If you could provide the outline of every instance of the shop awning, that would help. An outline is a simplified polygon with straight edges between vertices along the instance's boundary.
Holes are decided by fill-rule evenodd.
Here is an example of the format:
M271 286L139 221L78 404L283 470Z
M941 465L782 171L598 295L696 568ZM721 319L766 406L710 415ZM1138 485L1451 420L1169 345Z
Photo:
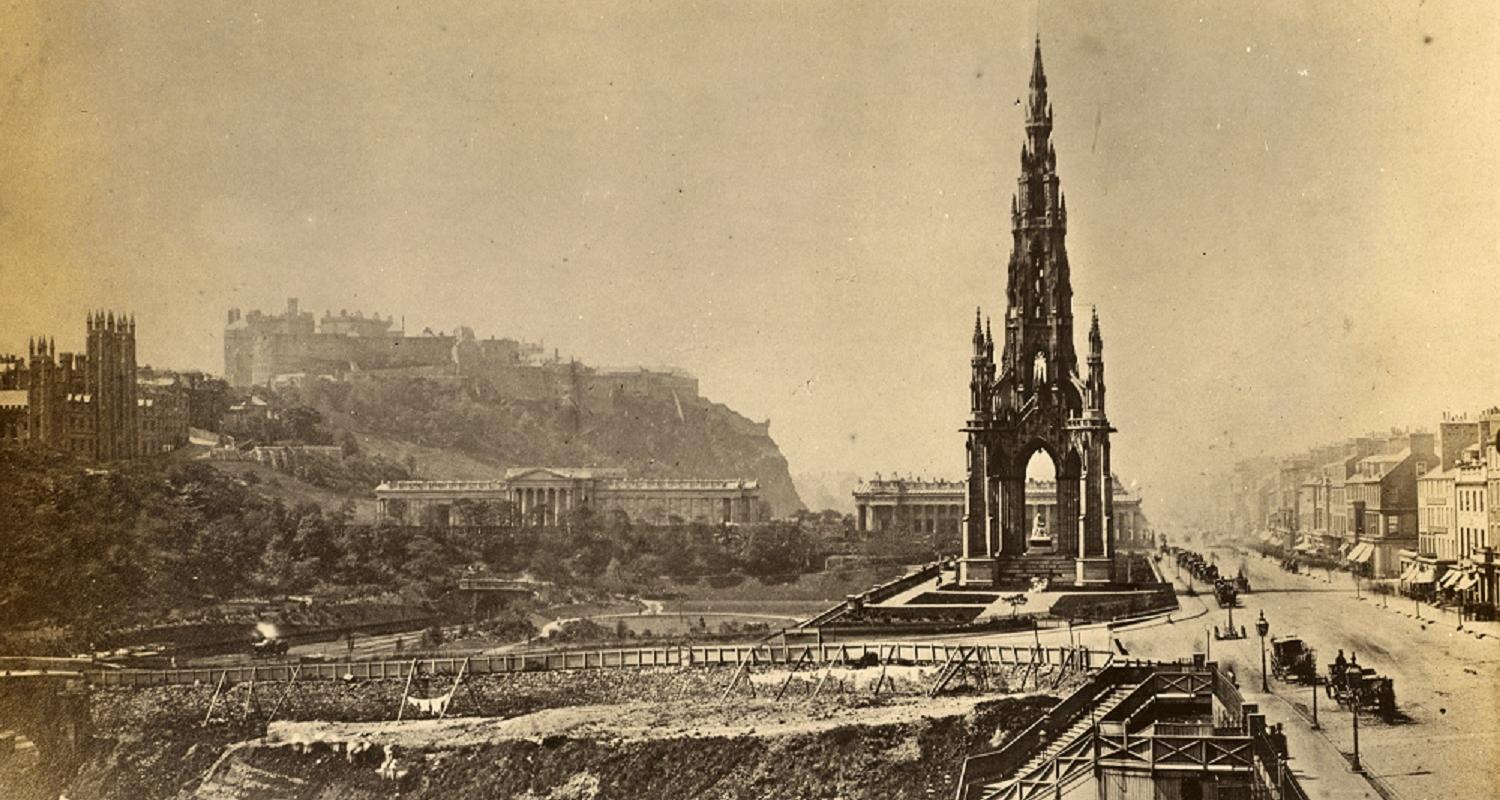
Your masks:
M1374 545L1367 543L1358 543L1349 553L1347 557L1348 560L1355 563L1364 563L1369 561L1374 553Z
M1430 565L1420 564L1416 564L1415 575L1407 581L1415 585L1430 584L1434 582L1435 578L1435 569Z
M1438 583L1438 588L1443 589L1452 589L1462 578L1463 573L1456 570L1448 570Z
M1408 565L1402 573L1399 579L1402 582L1411 582L1419 571L1420 565L1413 563Z
M1473 574L1465 574L1462 579L1455 588L1458 591L1468 591L1478 584L1478 576Z
M1294 547L1295 552L1310 553L1316 552L1318 548L1313 544L1305 541L1298 544Z

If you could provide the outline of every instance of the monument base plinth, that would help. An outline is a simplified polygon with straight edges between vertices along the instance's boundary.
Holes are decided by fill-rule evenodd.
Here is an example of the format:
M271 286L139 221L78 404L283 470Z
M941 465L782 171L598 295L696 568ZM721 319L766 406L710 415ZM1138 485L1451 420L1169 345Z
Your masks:
M1085 585L1108 584L1113 582L1113 559L1105 557L1090 557L1076 559L1076 585Z
M959 559L957 566L957 583L963 586L992 586L998 581L999 573L999 563L997 559L977 557Z

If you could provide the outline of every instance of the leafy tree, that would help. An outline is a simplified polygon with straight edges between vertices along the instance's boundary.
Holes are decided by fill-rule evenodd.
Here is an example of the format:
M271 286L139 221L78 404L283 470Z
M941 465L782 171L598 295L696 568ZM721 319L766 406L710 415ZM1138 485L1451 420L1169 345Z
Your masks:
M323 444L331 441L331 435L321 429L322 415L317 409L308 406L298 405L287 409L281 412L281 419L291 437L301 442L309 444Z

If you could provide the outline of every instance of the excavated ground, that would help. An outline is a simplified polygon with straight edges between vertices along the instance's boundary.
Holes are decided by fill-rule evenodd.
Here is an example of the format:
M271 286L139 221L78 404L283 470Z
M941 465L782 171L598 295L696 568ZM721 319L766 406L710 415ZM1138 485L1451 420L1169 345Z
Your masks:
M72 800L192 797L219 800L469 797L504 798L875 798L950 795L964 756L991 747L1030 723L1055 701L1046 696L1005 690L1004 676L992 676L986 693L967 691L932 699L923 696L933 671L890 667L897 692L871 697L878 668L834 671L814 698L822 671L797 675L781 700L773 699L786 672L762 672L721 699L734 671L704 668L523 674L467 680L454 701L453 718L393 721L402 687L399 682L295 685L268 730L260 723L286 687L237 688L218 704L212 724L202 725L211 687L184 687L95 693L92 711L97 744L65 791ZM443 693L449 687L438 681L415 692L424 697Z

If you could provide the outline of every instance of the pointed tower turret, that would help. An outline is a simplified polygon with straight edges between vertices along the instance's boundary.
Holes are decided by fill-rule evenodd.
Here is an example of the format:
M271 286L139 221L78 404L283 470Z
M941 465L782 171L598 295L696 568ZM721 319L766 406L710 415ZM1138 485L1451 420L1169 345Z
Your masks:
M1103 346L1097 310L1093 310L1089 338L1090 347L1088 359L1088 375L1087 382L1089 398L1089 409L1102 415L1105 408L1105 386L1102 350Z
M973 354L971 361L971 413L973 418L977 420L987 416L989 407L988 396L994 370L993 359L993 349L984 330L982 312L981 308L976 308L975 324L972 338Z

